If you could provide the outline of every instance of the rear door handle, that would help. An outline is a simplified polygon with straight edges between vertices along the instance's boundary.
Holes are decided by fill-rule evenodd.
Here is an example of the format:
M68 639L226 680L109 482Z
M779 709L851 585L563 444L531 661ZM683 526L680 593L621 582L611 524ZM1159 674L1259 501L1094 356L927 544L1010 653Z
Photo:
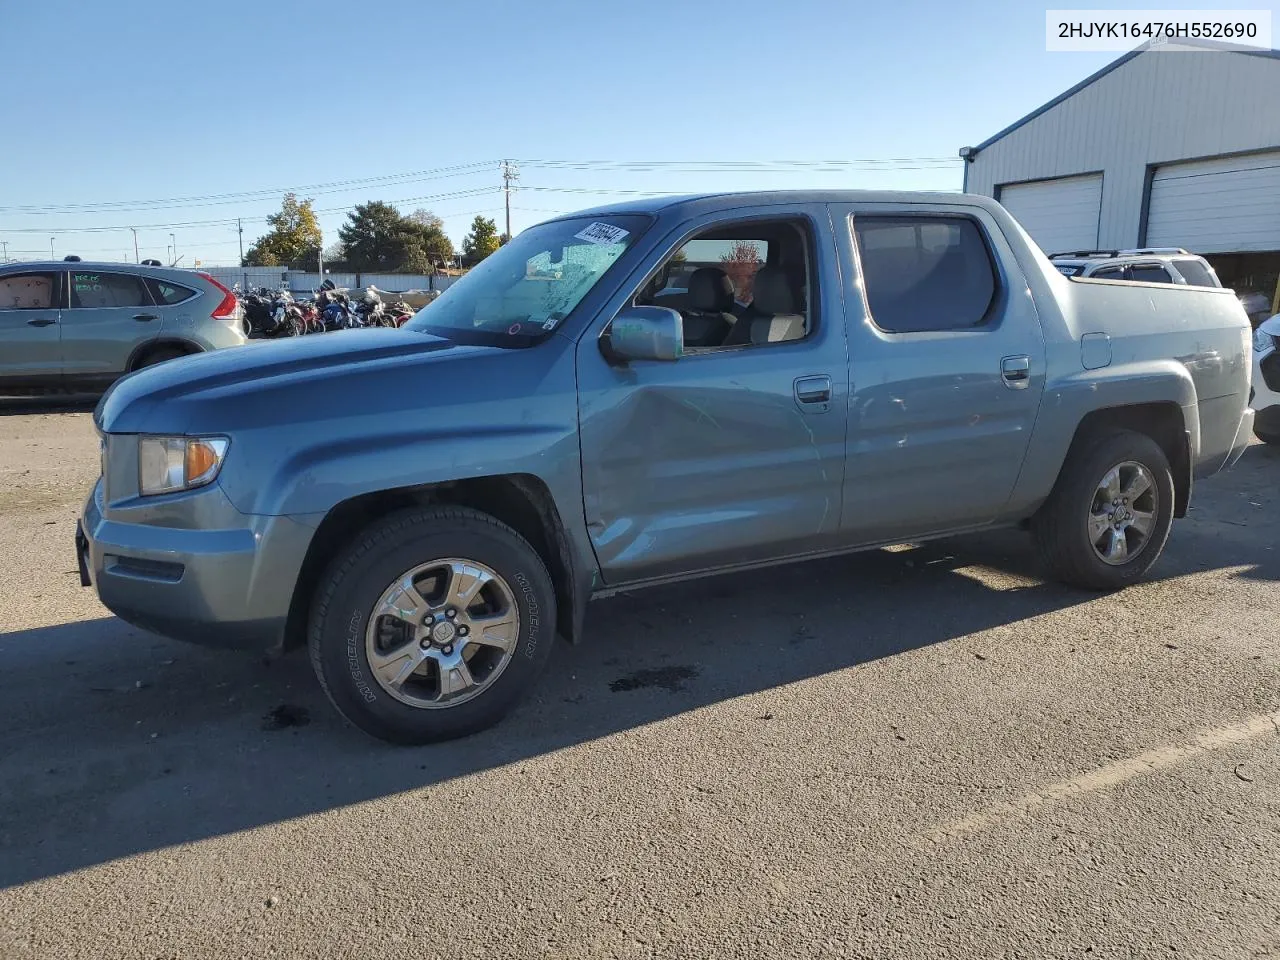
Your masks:
M1004 357L1001 361L1001 374L1005 385L1011 389L1025 389L1029 385L1030 377L1030 358L1024 355Z
M832 389L830 376L822 375L797 378L794 382L794 394L799 403L810 404L818 404L830 402Z
M133 316L133 319L137 321L150 321L158 319L158 315L148 314L139 314Z
M57 323L57 319L43 318L35 318L27 321L27 324L34 327L43 327Z

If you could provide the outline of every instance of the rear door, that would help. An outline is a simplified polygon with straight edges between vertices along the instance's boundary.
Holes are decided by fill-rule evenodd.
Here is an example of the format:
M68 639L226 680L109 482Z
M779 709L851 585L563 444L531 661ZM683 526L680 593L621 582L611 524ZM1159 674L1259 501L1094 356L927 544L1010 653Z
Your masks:
M74 269L69 272L69 308L62 316L62 350L64 377L85 381L112 379L126 371L129 360L138 348L158 335L160 328L160 314L142 278L130 272L98 269Z
M0 380L17 385L56 386L61 375L60 338L60 312L62 275L54 270L0 274Z
M921 205L914 211L843 203L832 207L845 270L851 389L842 525L851 540L874 542L977 527L996 519L1011 495L1025 456L1045 380L1045 348L1034 303L1003 235L987 212L969 206Z

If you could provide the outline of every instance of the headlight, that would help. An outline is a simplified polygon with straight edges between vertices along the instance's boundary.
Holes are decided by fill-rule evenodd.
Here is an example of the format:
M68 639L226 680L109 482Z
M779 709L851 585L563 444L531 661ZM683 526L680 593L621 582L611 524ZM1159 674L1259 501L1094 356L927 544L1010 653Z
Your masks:
M168 493L194 488L211 482L217 475L229 444L227 438L190 438L142 437L139 442L139 478L140 492L144 495Z
M1260 354L1270 352L1274 347L1274 342L1272 336L1260 329L1254 331L1253 338L1254 352Z

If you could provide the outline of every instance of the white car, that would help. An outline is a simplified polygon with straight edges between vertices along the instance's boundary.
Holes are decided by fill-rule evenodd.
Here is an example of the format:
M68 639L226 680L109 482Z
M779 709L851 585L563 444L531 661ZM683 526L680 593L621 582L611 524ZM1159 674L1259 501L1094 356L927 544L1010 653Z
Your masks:
M1051 254L1050 258L1055 268L1066 276L1218 287L1222 285L1213 268L1205 259L1180 248L1139 248L1120 250L1080 251Z
M1254 433L1261 440L1270 444L1280 444L1280 314L1276 314L1260 324L1254 333L1254 362L1251 384L1251 407L1256 411Z

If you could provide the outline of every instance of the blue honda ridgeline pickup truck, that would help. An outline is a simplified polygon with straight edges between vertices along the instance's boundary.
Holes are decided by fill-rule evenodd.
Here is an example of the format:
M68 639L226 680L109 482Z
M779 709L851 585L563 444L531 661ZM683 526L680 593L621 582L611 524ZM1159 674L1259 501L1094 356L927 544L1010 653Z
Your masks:
M1142 578L1161 553L1174 518L1185 515L1193 480L1232 465L1250 437L1251 328L1233 292L1221 288L1069 278L1059 273L1005 210L987 198L946 194L803 192L674 197L602 208L545 222L516 236L398 330L349 331L185 358L135 372L114 385L96 409L103 467L76 532L83 578L123 620L184 641L278 650L306 644L322 686L343 716L378 738L419 743L467 734L496 722L531 687L557 636L577 640L588 600L624 588L1004 525L1027 525L1052 575L1087 589L1119 589Z

